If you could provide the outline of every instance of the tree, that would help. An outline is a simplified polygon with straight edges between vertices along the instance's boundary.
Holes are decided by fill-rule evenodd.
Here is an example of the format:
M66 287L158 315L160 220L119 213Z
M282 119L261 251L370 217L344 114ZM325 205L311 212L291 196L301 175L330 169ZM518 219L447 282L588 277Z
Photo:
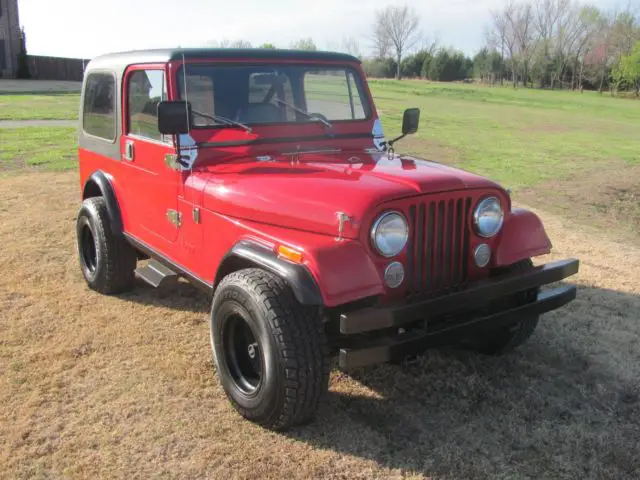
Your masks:
M340 50L353 56L359 58L362 56L360 49L359 43L355 37L349 36L351 37L343 37L340 48Z
M310 37L308 38L303 38L296 41L291 44L291 48L298 50L316 51L317 47L312 38Z
M624 82L629 86L635 89L636 97L640 97L640 41L638 41L628 55L622 55L619 64L614 69L612 75L617 82L619 84Z
M263 44L258 47L258 48L267 49L276 49L276 47L274 44L270 43L263 43Z
M401 64L403 56L411 50L418 42L421 36L418 29L419 23L419 17L415 11L407 6L395 6L391 5L377 12L374 25L374 37L384 44L385 41L390 44L395 52L395 57L397 65L396 76L397 80L401 78Z
M408 77L418 77L423 76L423 69L425 62L429 62L432 57L432 53L428 50L421 50L413 54L408 56L402 61L401 68L401 75Z
M215 48L252 48L251 43L245 40L240 39L236 40L230 40L225 38L221 40L212 40L207 42L207 46Z
M28 59L26 48L26 35L23 27L20 34L20 48L19 52L17 56L17 70L16 74L17 78L22 79L27 79L32 77L29 70Z

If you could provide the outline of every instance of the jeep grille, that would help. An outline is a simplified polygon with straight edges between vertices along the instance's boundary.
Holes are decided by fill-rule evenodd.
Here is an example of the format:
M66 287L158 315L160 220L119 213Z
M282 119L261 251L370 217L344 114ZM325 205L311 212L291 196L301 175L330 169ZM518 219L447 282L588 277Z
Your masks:
M443 200L427 201L409 206L409 227L412 234L407 245L407 292L408 296L429 295L459 288L467 281L468 270L472 198L468 197Z

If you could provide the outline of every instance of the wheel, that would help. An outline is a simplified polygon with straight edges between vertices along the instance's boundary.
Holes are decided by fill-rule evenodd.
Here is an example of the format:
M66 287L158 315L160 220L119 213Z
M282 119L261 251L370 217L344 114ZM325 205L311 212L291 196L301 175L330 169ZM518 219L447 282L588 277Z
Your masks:
M84 200L77 218L77 242L80 264L83 275L90 288L104 294L112 294L119 293L132 289L134 282L134 272L136 265L137 255L134 249L127 243L125 239L116 237L111 230L111 225L104 198L100 197L94 197Z
M281 278L260 269L245 269L230 274L220 282L213 299L210 320L210 330L213 355L221 383L232 405L246 419L273 430L285 430L294 425L306 422L314 416L320 401L328 389L329 365L327 342L318 309L299 304L288 286Z
M487 355L500 355L508 353L524 343L531 337L539 322L539 315L527 315L513 325L483 332L475 337L464 342L464 346L471 349ZM501 299L494 305L503 308L511 308L535 301L540 288L534 288L505 299ZM534 267L530 259L527 259L497 270L493 274L500 274L525 271Z

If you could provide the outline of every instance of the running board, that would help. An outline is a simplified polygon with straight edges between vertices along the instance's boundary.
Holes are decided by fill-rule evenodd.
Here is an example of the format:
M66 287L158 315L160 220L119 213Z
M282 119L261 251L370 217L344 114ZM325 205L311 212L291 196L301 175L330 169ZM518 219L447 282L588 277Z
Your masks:
M176 282L179 277L177 273L155 260L150 260L148 264L135 270L135 275L142 280L153 287L157 288L163 285Z

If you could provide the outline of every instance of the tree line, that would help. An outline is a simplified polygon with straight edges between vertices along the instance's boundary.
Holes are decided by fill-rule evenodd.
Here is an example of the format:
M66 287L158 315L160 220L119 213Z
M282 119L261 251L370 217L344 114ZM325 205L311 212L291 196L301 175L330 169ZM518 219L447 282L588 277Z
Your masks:
M617 91L632 90L640 97L640 15L630 7L620 10L606 11L579 0L506 0L503 8L491 12L490 21L485 27L485 45L471 58L455 48L440 46L437 40L429 40L420 29L420 18L415 10L405 5L390 5L376 12L368 39L372 52L369 56L362 56L358 40L352 37L344 38L341 43L329 47L360 57L367 76L381 78L419 78L437 81L478 81L494 85L508 83L514 87L588 89ZM304 38L290 44L289 49L318 50L313 38ZM210 42L210 46L250 48L252 44L241 40L233 42L224 41ZM259 48L277 48L272 44L266 43Z

